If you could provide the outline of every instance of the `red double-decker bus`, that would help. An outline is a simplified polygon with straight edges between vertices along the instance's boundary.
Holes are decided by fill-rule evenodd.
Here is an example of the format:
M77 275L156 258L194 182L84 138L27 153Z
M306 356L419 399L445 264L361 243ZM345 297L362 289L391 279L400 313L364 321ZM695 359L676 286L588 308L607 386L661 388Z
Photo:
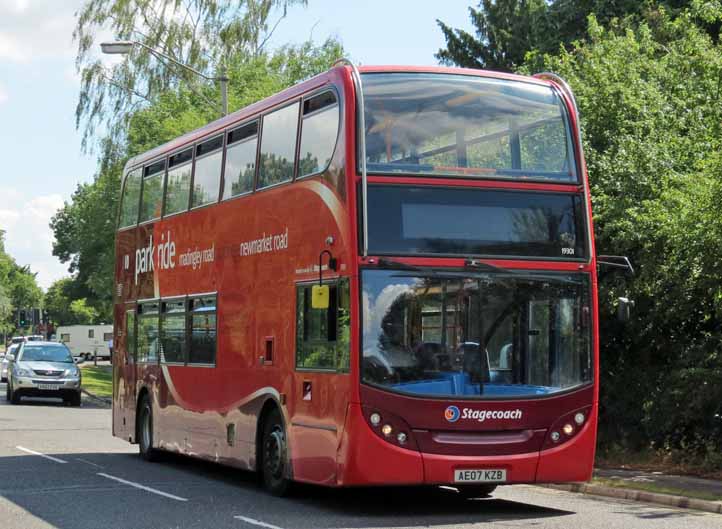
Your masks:
M573 96L564 82L550 73L531 77L455 68L364 67L342 62L322 74L130 160L125 169L116 245L115 340L113 407L113 434L140 446L140 455L151 461L162 451L176 452L260 472L267 489L279 495L294 481L330 486L422 484L455 486L464 495L488 495L497 484L581 481L590 478L595 450L598 392L597 279L589 191Z

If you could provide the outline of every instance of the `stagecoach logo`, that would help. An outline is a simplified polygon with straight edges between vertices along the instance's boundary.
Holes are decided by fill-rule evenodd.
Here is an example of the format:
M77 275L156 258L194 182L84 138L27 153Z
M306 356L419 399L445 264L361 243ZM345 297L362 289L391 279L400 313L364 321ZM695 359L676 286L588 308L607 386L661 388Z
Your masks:
M458 407L453 405L448 407L445 411L445 417L447 421L452 423L457 421L460 417L460 411Z
M483 422L488 419L520 420L523 412L519 409L513 410L475 410L468 408L461 410L456 406L453 405L446 408L444 415L448 422L453 423L461 419L468 419L475 420L479 422Z

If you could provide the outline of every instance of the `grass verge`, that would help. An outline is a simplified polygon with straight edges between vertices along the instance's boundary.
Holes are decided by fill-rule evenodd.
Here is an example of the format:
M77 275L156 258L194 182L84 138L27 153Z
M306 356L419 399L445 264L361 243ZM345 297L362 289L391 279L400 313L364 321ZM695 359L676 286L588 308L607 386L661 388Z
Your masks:
M112 370L103 367L87 366L80 366L82 373L82 388L99 397L111 398L112 394Z
M598 485L619 488L644 491L654 493L668 494L673 495L712 501L722 501L722 497L717 495L694 490L666 487L650 483L630 482L619 479L601 478L595 477L591 482L592 485Z

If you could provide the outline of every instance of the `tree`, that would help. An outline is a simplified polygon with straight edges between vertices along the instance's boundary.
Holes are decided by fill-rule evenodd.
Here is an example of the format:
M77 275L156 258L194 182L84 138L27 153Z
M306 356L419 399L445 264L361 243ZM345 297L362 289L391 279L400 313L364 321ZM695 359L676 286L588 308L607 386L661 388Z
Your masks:
M82 298L81 299L77 299L71 302L70 307L70 311L77 324L92 324L98 322L98 315L97 311L88 305L86 299Z
M543 68L561 74L574 89L583 121L583 138L594 203L597 252L630 255L639 272L632 281L605 282L600 292L602 380L602 440L639 448L645 446L679 449L688 454L709 457L722 450L722 345L722 267L717 256L722 252L722 225L718 212L722 191L722 111L720 85L722 50L698 24L699 12L692 10L673 17L663 11L639 25L634 19L612 23L607 30L590 16L587 40L542 58ZM637 303L634 319L625 328L615 322L610 310L617 295L629 290Z
M4 243L4 231L0 229L0 332L9 332L15 329L16 322L14 318L17 309L27 309L38 307L43 293L36 283L36 274L32 273L29 267L19 266L13 258L6 253Z
M98 171L92 184L80 184L69 201L53 217L51 224L54 233L53 254L68 265L73 284L72 288L63 285L63 291L73 293L71 299L85 298L87 305L96 311L99 319L109 321L112 317L115 229L122 171L128 158L141 153L203 125L213 118L213 111L204 105L204 96L213 97L214 88L208 87L192 90L184 85L160 94L156 101L134 111L127 119L128 129L122 138L107 138L102 141ZM344 53L341 45L332 38L318 47L309 42L296 46L285 46L272 53L261 50L255 56L235 55L229 58L229 100L233 108L248 105L329 68Z
M305 4L306 0L150 0L88 0L78 13L74 36L78 46L76 66L81 76L81 90L76 112L76 123L83 128L84 147L89 147L99 126L107 131L109 137L121 140L125 135L130 117L140 108L157 101L165 92L174 91L180 86L198 87L198 76L165 61L147 49L156 49L212 78L229 69L235 57L257 57L265 52L265 45L290 5ZM115 39L137 41L145 46L135 46L127 59L107 70L97 58L97 34L110 31ZM217 97L200 88L193 89L207 111L216 113L219 106ZM269 18L276 8L281 10L280 19L270 26Z
M613 19L631 17L638 21L646 17L653 16L661 10L670 10L676 13L695 4L700 4L698 22L714 39L718 37L720 28L719 21L705 19L702 9L711 10L715 2L702 3L698 0L619 0L612 2L605 0L482 0L477 9L469 8L471 21L475 28L475 36L461 29L454 29L437 20L446 40L446 48L439 50L436 56L442 63L472 68L513 71L525 63L527 52L556 54L561 46L568 48L575 41L586 37L586 19L593 13L598 24L606 27Z

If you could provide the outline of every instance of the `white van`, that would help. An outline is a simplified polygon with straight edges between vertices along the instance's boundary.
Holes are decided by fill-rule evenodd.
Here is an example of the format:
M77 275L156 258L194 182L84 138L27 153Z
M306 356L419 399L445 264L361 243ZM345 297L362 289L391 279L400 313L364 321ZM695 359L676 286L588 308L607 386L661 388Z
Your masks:
M88 360L94 359L97 354L97 359L106 359L110 360L113 335L113 328L112 324L102 324L98 325L81 325L61 326L56 329L56 336L58 340L63 343L70 349L73 356Z

